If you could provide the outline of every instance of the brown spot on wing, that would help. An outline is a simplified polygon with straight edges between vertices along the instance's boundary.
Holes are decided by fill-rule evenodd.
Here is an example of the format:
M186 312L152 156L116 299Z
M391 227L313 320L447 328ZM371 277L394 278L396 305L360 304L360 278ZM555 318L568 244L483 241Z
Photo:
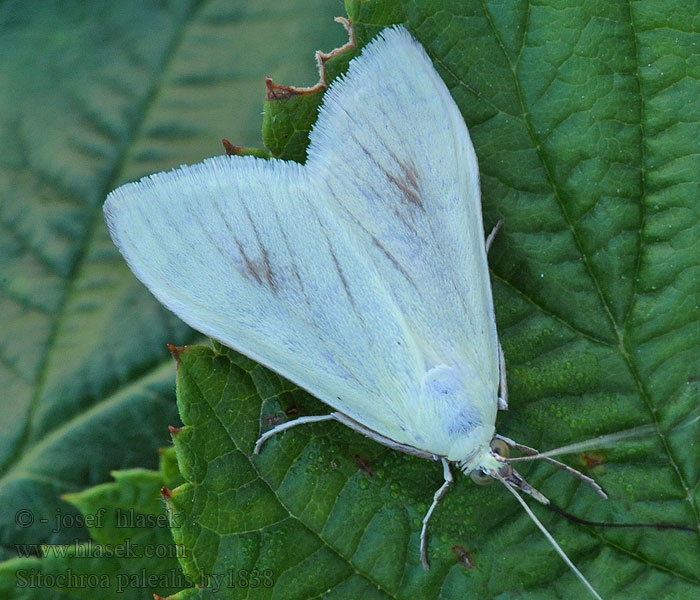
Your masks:
M353 296L341 266L340 265L334 250L329 244L329 250L333 261L343 286L347 296L353 308L357 311L357 307Z
M371 162L377 166L382 172L388 181L395 185L402 193L409 203L414 204L422 210L424 210L424 206L422 201L420 188L415 170L412 166L407 165L402 161L389 149L388 150L402 174L402 176L396 176L383 167L380 162L376 160L372 154L352 132L351 138L365 154Z
M240 254L243 259L246 266L246 270L247 274L253 278L257 283L261 283L262 281L258 272L253 262L249 258L245 252L241 243L236 239L236 244L238 248Z
M414 288L414 289L418 290L417 286L409 274L396 259L380 241L374 235L370 234L374 243L385 255L390 261L393 265Z
M408 178L404 180L394 177L391 173L384 171L387 179L399 188L408 201L413 203L421 209L424 209L424 207L418 191L412 184Z
M392 176L388 175L389 179L403 191L408 200L412 202L421 209L424 210L424 206L422 200L420 187L415 166L407 164L396 156L396 154L389 149L391 156L402 172L403 178L398 180Z
M270 262L267 250L265 247L261 247L261 248L265 270L264 273L265 278L268 284L271 288L275 289L276 287L273 277L272 267Z
M276 285L274 280L271 266L267 252L265 248L261 246L262 260L251 259L246 253L241 243L236 239L236 244L240 254L243 259L245 266L245 272L242 272L243 275L253 279L259 284L269 286L274 292L276 289Z

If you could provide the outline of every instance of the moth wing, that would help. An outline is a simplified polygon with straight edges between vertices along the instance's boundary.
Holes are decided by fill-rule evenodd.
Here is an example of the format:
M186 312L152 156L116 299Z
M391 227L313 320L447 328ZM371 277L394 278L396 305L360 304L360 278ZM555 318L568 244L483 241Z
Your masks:
M220 157L121 187L109 196L104 211L114 240L135 273L160 301L193 327L269 367L367 427L395 441L447 457L454 441L483 423L493 428L496 406L497 370L496 335L481 219L477 163L462 117L426 54L404 29L387 30L351 62L347 76L330 87L313 132L306 166L244 157Z
M111 236L135 274L163 304L192 327L267 366L369 428L396 436L391 439L414 445L416 440L402 433L401 415L388 406L376 414L377 398L415 397L420 357L387 290L342 223L322 201L315 203L308 193L313 187L302 165L274 160L223 156L165 173L160 173L121 187L110 194L103 208Z
M461 369L468 383L479 380L487 392L483 398L466 400L470 407L485 403L483 419L495 421L498 381L498 344L481 212L478 164L466 125L454 101L422 46L403 28L387 29L363 50L362 60L352 60L347 75L328 90L310 139L307 167L313 175L323 174L317 181L319 195L331 201L339 216L366 251L424 354L427 369L443 364Z

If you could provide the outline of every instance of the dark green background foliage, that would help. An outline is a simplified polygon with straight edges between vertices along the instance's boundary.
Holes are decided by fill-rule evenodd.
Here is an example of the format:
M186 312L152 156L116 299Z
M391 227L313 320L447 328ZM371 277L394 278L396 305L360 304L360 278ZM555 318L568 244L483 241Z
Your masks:
M324 405L249 360L222 349L194 348L179 354L178 408L174 398L175 367L164 346L202 340L161 307L134 278L108 238L100 208L107 191L128 180L221 153L220 138L258 147L265 74L282 84L314 84L313 49L329 50L345 42L344 30L331 22L344 8L336 2L67 1L1 2L0 7L0 387L0 538L0 595L10 598L114 598L116 587L17 587L17 572L104 574L112 585L121 573L163 576L153 587L138 581L119 597L140 599L188 588L175 558L78 557L18 559L15 544L140 543L181 550L181 567L193 583L211 587L184 589L177 598L573 598L587 593L504 489L496 485L478 489L462 475L436 514L429 541L433 570L423 573L417 556L420 521L442 479L440 466L388 450L336 424L301 427L270 441L259 458L250 456L259 431L297 415L324 412ZM604 598L696 598L700 592L700 428L696 421L700 389L700 227L699 223L700 16L697 2L638 1L371 1L346 3L360 46L388 24L403 23L422 41L466 118L480 162L486 226L506 220L490 256L498 323L507 359L512 408L498 418L498 430L542 450L641 425L651 425L652 436L566 459L599 480L611 497L606 503L566 474L538 464L523 469L529 480L559 504L581 517L615 522L660 521L689 525L696 533L640 530L596 530L569 523L535 506L535 510ZM266 103L263 139L272 155L303 161L306 139L322 95ZM119 510L154 516L164 512L159 487L174 489L168 505L176 527L77 527L52 532L54 516ZM169 452L157 473L158 448L170 444L167 425L186 424L174 438L181 477ZM19 510L30 510L37 522L26 528L14 523ZM462 565L453 546L469 549L475 568ZM331 76L345 69L352 52L329 64ZM226 576L216 595L206 575Z

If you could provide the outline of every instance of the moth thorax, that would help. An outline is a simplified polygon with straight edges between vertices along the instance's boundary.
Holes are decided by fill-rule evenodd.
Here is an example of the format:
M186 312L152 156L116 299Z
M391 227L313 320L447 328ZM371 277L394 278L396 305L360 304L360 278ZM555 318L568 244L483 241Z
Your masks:
M472 455L465 459L457 461L458 466L465 474L469 474L474 471L480 471L484 473L497 472L502 468L504 463L493 453L488 441L482 446L480 446L479 450Z

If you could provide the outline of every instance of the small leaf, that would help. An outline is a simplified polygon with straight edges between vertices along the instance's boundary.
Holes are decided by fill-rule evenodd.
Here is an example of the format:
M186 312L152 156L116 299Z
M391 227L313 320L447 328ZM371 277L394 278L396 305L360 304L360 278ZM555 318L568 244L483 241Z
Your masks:
M81 511L77 517L58 512L51 523L57 530L74 518L83 518L91 537L88 541L61 545L47 545L40 549L27 545L21 547L22 553L36 551L41 557L21 557L0 564L0 593L3 598L78 598L93 599L121 597L150 600L154 592L165 595L188 585L176 559L181 550L173 542L160 491L163 486L175 487L183 480L179 475L167 476L165 472L172 471L172 450L164 456L160 472L135 469L114 473L115 483L106 483L76 494L65 495L64 499Z

